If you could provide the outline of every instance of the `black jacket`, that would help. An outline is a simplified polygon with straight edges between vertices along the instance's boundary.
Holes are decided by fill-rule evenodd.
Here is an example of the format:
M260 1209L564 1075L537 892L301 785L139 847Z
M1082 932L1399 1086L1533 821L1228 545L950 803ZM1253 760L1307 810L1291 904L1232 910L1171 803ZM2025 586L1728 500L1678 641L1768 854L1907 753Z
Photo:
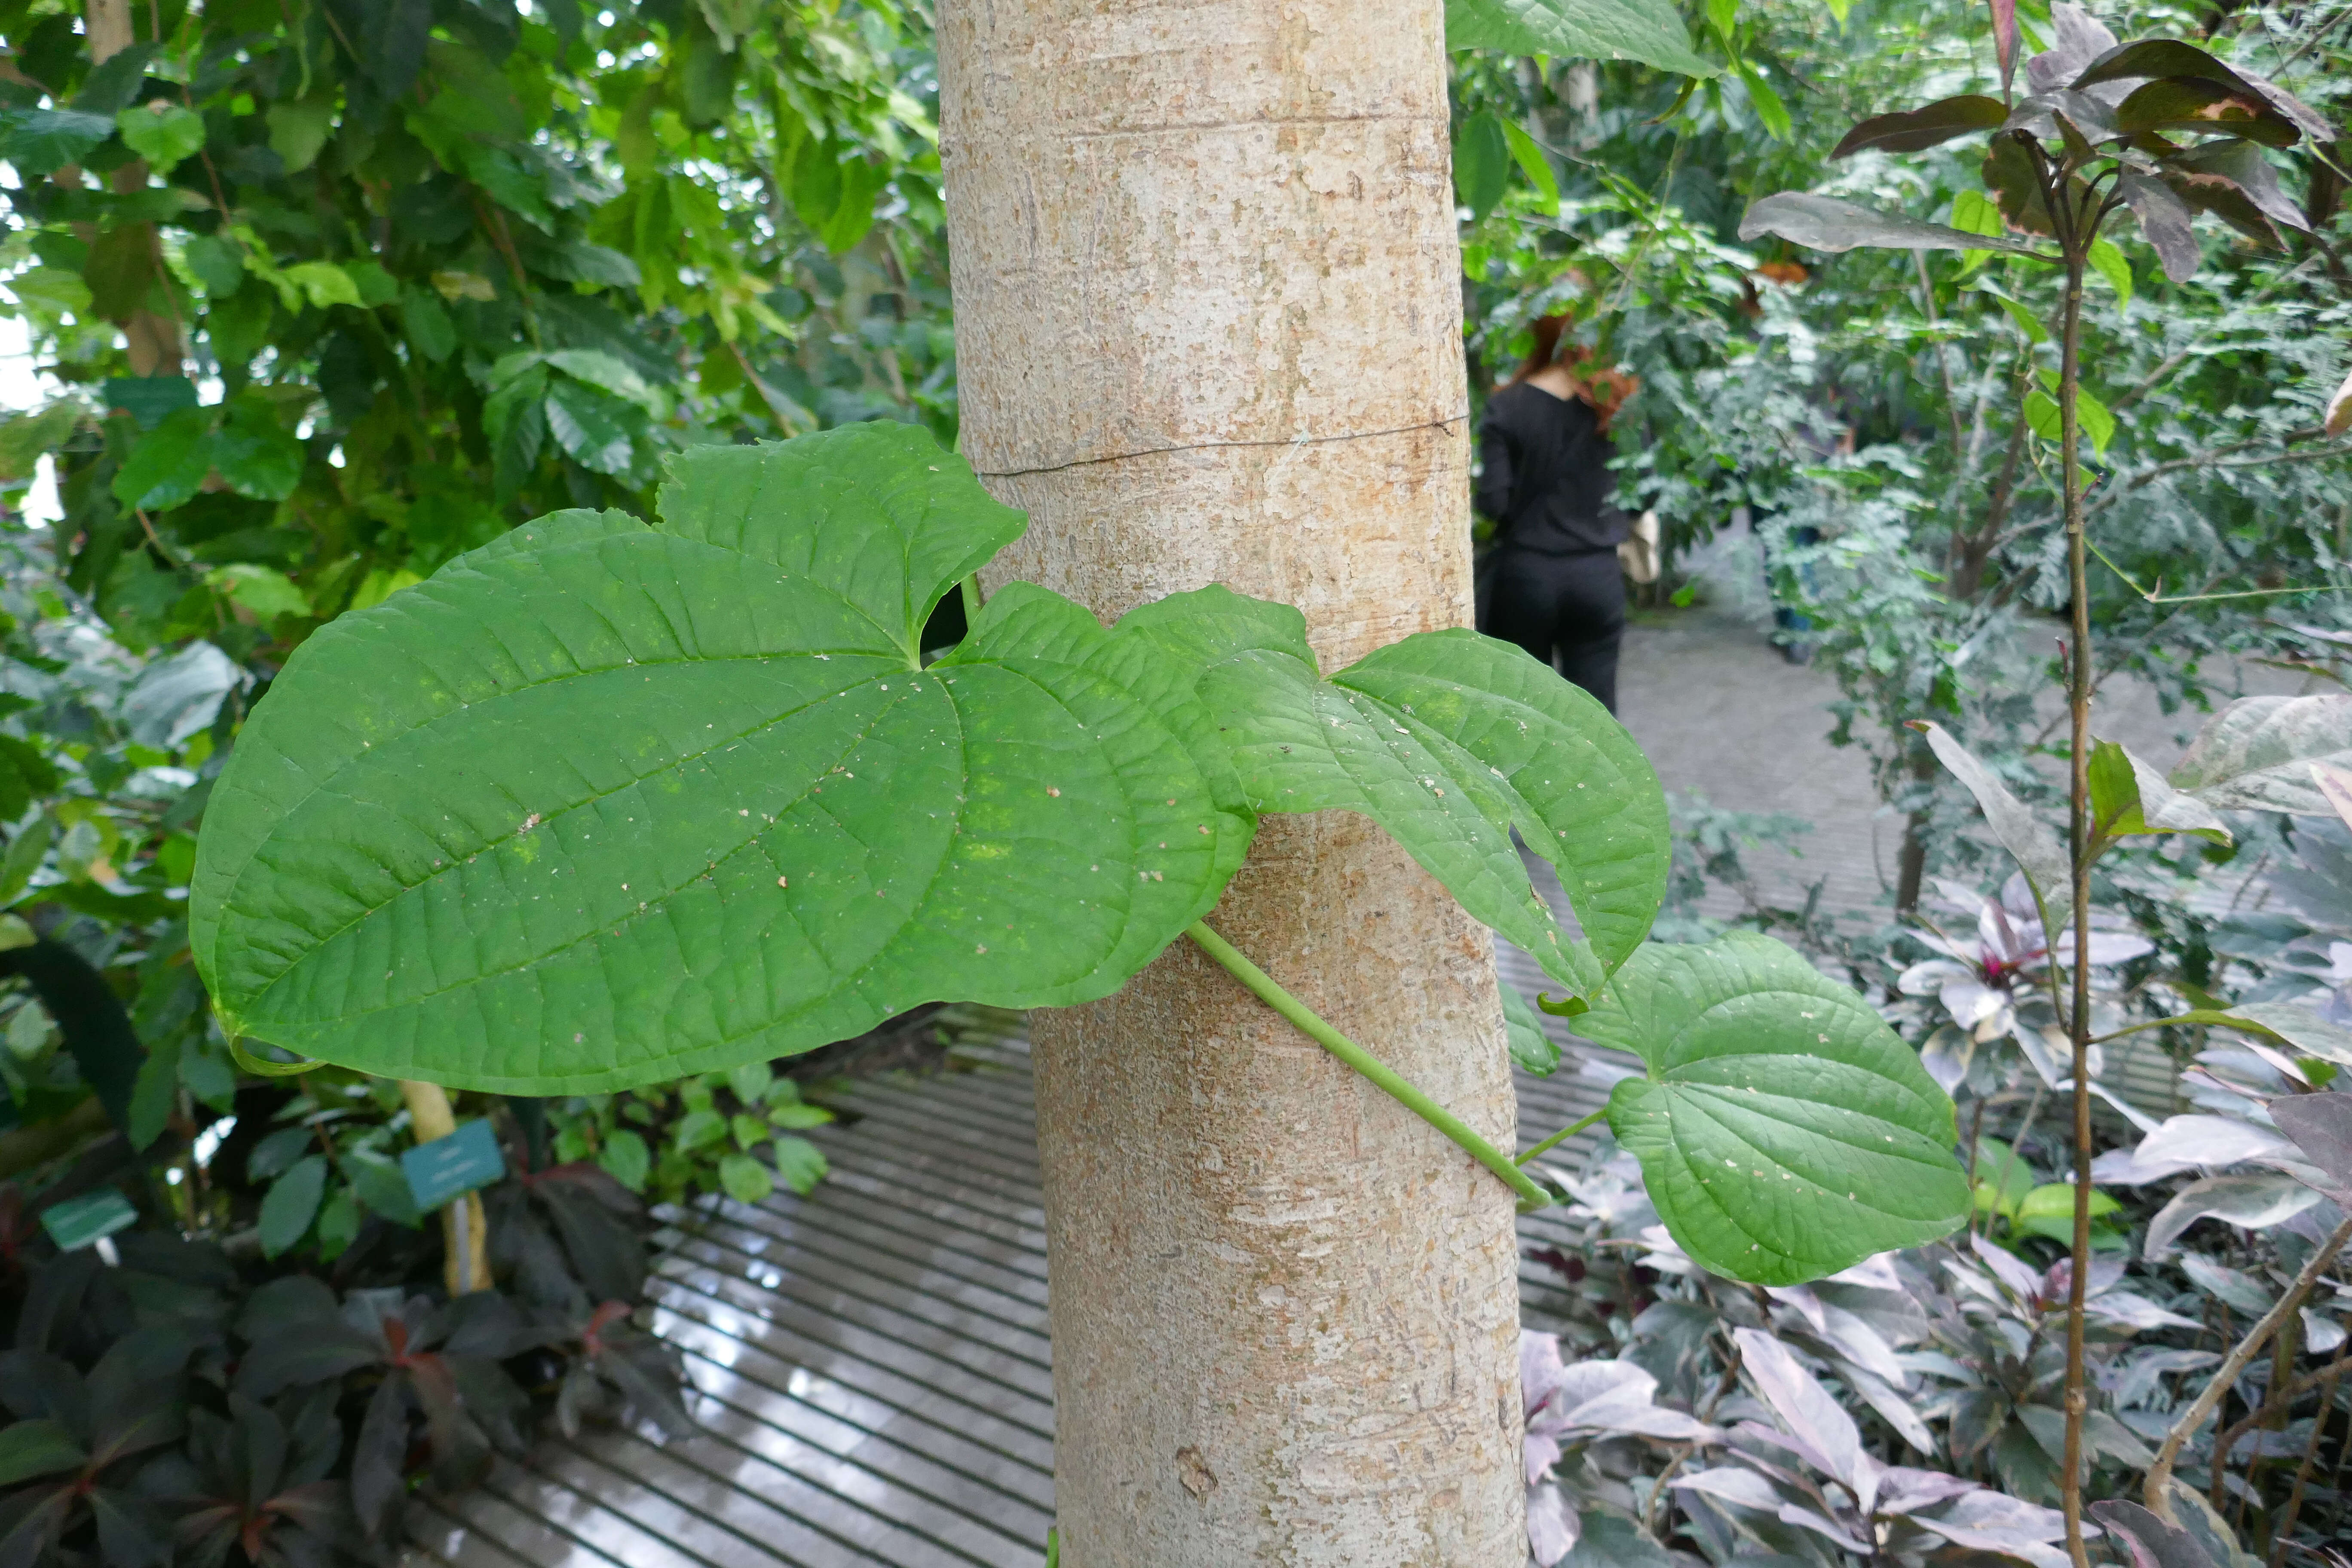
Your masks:
M1496 522L1499 544L1542 554L1561 555L1612 549L1630 535L1632 519L1606 501L1616 478L1606 467L1615 453L1592 408L1579 400L1563 400L1532 384L1521 384L1500 390L1488 402L1481 427L1482 469L1473 496L1478 510Z

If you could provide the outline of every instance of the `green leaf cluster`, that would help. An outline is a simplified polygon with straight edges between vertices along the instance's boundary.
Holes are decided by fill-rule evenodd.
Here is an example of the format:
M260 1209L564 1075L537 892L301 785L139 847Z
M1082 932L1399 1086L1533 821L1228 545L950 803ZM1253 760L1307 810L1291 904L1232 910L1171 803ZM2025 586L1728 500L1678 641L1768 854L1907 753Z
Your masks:
M1950 1147L1950 1104L1868 1007L1775 942L1644 949L1670 858L1663 796L1644 758L1605 710L1517 649L1463 631L1418 634L1324 677L1298 612L1212 586L1142 605L1107 629L1082 607L1031 584L1001 589L950 653L926 663L919 634L936 602L1016 537L1024 522L918 431L872 425L767 447L695 450L675 460L654 527L612 512L554 513L310 639L247 725L209 808L191 891L192 945L225 1028L365 1071L516 1093L597 1094L683 1075L724 1074L740 1111L715 1103L716 1078L696 1079L667 1136L675 1154L717 1159L717 1185L742 1199L764 1195L766 1062L849 1036L925 1000L1066 1006L1113 992L1216 903L1265 812L1355 811L1381 825L1477 918L1524 948L1570 995L1594 999L1580 1027L1652 1059L1655 1094L1612 1115L1627 1144L1686 1159L1692 1117L1722 1114L1711 1056L1779 1085L1762 1121L1775 1172L1804 1170L1811 1209L1769 1224L1771 1251L1729 1249L1717 1221L1756 1226L1794 1192L1729 1179L1718 1213L1660 1195L1660 1209L1696 1258L1744 1279L1803 1279L1947 1230L1967 1208ZM598 1154L625 1183L647 1179L645 1136L613 1121ZM1533 892L1513 837L1558 866L1573 930ZM1822 1205L1840 1170L1877 1194L1869 1206ZM1701 995L1727 1011L1696 1025L1660 1011Z

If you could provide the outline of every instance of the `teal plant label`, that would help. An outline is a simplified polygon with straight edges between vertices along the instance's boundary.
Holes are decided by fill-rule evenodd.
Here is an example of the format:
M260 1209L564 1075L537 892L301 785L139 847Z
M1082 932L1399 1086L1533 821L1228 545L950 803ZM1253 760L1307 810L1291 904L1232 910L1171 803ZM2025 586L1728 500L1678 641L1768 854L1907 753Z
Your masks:
M133 1205L117 1190L107 1188L57 1204L41 1212L42 1224L59 1250L71 1251L89 1247L135 1224L138 1216Z
M413 1198L419 1211L430 1212L458 1196L499 1180L505 1173L504 1159L488 1120L478 1119L459 1125L450 1136L416 1145L404 1153L401 1163Z

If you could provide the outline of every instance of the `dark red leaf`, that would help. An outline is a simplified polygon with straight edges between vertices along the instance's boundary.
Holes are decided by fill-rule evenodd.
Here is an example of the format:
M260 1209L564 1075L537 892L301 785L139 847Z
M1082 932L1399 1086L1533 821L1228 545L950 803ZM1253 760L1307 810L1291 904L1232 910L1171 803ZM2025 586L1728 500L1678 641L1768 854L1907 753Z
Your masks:
M2270 146L2287 147L2300 139L2296 127L2272 110L2260 96L2241 86L2207 79L2172 78L2148 81L2135 89L2116 110L2116 129L2130 135L2157 129L2235 134Z
M2323 142L2335 140L2335 130L2326 120L2295 98L2257 74L2234 70L2208 52L2178 40L2152 39L2111 47L2082 71L2072 85L2078 87L2138 79L2188 78L2222 83L2263 103L2301 133Z
M2144 237L2155 250L2168 277L2177 283L2193 276L2202 258L2193 230L2193 211L2181 197L2162 181L2126 170L2119 175L2117 189L2138 221Z
M1990 0L1999 68L2000 72L2004 98L2010 94L2014 70L2018 33L2015 0Z
M1874 116L1854 126L1832 151L1832 158L1843 158L1869 148L1902 153L1920 151L1972 132L1997 129L2009 118L2009 111L2000 100L1981 94L1952 97L1915 110Z

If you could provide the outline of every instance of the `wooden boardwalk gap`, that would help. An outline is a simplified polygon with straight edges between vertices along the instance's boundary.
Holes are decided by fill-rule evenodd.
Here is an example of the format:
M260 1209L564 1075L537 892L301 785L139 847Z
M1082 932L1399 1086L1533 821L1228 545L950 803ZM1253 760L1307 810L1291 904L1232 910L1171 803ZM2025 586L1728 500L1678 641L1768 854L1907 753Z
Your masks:
M686 1354L703 1433L662 1443L641 1432L603 1430L544 1443L521 1465L501 1463L486 1487L453 1499L420 1498L410 1510L415 1563L483 1568L1034 1568L1053 1518L1052 1415L1044 1235L1027 1044L1016 1018L951 1009L956 1072L860 1084L839 1102L854 1118L816 1132L834 1171L808 1200L783 1192L756 1206L718 1202L666 1231L653 1293L657 1330ZM1550 1080L1519 1075L1522 1147L1598 1108L1607 1090L1569 1055ZM1543 1327L1560 1280L1531 1261L1520 1274L1527 1321ZM1522 1250L1566 1238L1558 1214L1521 1221ZM1503 946L1505 976L1532 996L1542 980L1524 955Z

